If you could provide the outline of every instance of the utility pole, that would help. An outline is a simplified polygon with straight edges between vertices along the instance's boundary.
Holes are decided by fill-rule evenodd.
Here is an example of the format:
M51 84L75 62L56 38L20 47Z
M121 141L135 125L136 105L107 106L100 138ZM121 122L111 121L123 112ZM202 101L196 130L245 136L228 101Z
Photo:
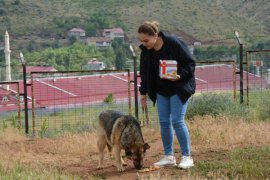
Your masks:
M134 88L135 104L135 116L138 120L138 95L137 80L137 65L136 56L135 52L131 43L130 43L129 47L132 54L133 59L134 77Z
M240 103L242 104L244 102L243 97L243 90L244 92L243 87L243 44L240 39L239 34L236 30L235 32L235 35L237 39L239 44L239 48L240 62L239 67L240 69L241 70L237 73L240 74Z
M25 108L24 106L25 116L25 133L27 134L29 133L28 118L28 106L27 91L27 87L26 72L26 61L24 59L22 52L20 52L20 60L22 65L23 71L23 78L24 94L24 104Z

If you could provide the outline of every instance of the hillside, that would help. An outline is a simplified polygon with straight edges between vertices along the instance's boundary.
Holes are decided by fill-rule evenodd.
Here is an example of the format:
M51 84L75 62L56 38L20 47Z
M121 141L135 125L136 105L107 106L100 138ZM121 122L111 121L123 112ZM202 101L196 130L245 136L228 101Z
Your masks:
M113 27L118 26L123 26L129 38L136 38L136 31L138 26L145 20L159 20L161 23L161 28L181 36L190 43L194 41L218 41L226 39L234 39L234 31L238 30L242 36L250 38L260 36L267 37L270 33L269 16L270 1L266 0L195 0L191 1L185 0L167 0L166 2L161 0L127 0L123 1L119 0L79 0L75 1L69 0L5 0L0 0L0 31L2 35L7 28L16 41L20 42L22 47L24 41L35 40L39 41L52 38L64 38L66 33L69 28L76 26L82 27L88 29L109 26ZM95 21L95 18L100 18L99 24ZM0 35L0 40L4 36ZM100 24L101 20L104 24Z
M244 0L240 1L230 0L222 0L222 6L227 10L231 11L235 11L239 14L241 14L246 17L253 19L251 20L257 21L264 25L268 28L268 33L270 30L270 2L267 0Z

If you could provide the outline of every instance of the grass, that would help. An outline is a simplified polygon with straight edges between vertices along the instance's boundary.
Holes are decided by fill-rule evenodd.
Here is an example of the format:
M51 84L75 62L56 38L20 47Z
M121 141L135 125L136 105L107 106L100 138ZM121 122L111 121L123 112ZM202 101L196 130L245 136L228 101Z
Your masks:
M212 175L218 173L230 179L240 178L249 179L265 179L269 178L270 170L269 164L270 156L270 146L263 147L256 147L238 148L233 150L229 152L225 155L226 160L224 162L224 157L216 157L215 160L205 161L199 161L195 167L198 172L203 174L206 178L213 178Z

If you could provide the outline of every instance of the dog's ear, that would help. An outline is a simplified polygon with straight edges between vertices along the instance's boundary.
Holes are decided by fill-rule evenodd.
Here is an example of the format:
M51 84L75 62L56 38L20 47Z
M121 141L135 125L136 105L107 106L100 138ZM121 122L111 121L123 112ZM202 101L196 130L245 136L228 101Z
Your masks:
M146 143L142 146L144 147L144 151L145 151L150 148L149 144L147 143Z

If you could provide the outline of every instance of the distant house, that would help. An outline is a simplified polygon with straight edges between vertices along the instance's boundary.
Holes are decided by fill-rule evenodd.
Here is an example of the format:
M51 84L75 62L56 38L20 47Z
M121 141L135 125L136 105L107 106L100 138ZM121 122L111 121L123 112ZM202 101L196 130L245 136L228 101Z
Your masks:
M32 72L55 72L57 71L54 67L50 66L26 66L26 73L29 74ZM22 73L22 69L21 68L20 73Z
M86 33L84 29L78 28L74 28L70 30L69 29L68 36L68 37L72 37L73 36L77 38L75 39L85 39L86 37Z
M113 39L116 38L123 38L124 40L125 35L123 34L125 34L122 28L113 28L111 29L104 29L103 32L103 36L109 38Z
M93 45L97 47L99 49L110 47L111 47L112 41L112 39L111 38L103 37L88 37L87 40L87 44L89 45Z
M91 59L93 60L88 61L88 63L81 68L84 70L102 70L106 68L104 63L100 61L99 61L95 58Z
M196 43L195 41L193 45L196 46L201 46L203 44L200 42L196 41Z

